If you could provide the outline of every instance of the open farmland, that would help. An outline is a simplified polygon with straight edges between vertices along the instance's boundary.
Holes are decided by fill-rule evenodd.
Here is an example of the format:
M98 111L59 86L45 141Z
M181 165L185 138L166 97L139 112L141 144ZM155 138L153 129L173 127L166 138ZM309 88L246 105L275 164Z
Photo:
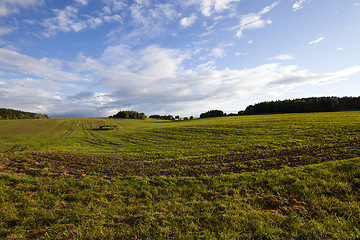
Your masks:
M67 238L150 239L242 239L252 238L273 239L304 238L319 239L350 238L355 239L360 237L360 112L338 112L332 113L290 114L213 118L184 121L108 119L104 118L82 119L4 120L0 122L0 237L12 239L25 238L63 239Z

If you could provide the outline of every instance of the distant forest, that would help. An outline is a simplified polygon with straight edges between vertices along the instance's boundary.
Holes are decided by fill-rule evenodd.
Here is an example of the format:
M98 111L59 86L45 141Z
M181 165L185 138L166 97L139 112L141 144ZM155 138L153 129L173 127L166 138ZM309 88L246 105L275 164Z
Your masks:
M36 113L26 112L17 110L2 108L0 108L0 119L39 119L50 118L46 115Z
M239 111L237 115L269 114L274 113L298 113L321 112L346 111L347 110L360 110L360 97L341 97L343 98L335 97L312 97L310 98L305 98L290 100L277 101L263 102L248 106L244 111Z

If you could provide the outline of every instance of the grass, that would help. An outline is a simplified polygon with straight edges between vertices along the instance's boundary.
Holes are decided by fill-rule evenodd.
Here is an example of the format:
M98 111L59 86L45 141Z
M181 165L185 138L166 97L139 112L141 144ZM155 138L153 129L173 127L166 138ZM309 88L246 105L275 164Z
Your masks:
M13 239L238 239L360 239L360 160L359 156L360 134L360 112L340 112L334 113L292 114L217 118L185 121L94 119L3 120L0 124L0 238ZM104 131L100 126L112 126Z

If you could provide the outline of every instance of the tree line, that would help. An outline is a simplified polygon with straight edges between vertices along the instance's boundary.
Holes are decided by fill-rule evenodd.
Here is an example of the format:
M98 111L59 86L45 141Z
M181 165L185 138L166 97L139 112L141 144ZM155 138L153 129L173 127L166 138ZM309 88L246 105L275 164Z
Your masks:
M171 115L150 115L149 118L159 119L164 120L175 120L175 118Z
M135 111L120 111L116 114L108 117L110 118L114 118L129 119L139 119L143 120L147 117L146 116L144 113L140 113Z
M227 114L224 114L224 112L220 110L210 110L210 111L203 113L200 114L200 118L218 117L224 116Z
M276 101L264 102L258 103L254 105L250 105L243 111L239 111L237 115L269 114L274 113L297 113L320 112L328 112L350 110L360 110L360 97L341 97L343 98L335 97L313 97L309 98L305 98L290 100Z
M49 118L47 115L35 113L21 111L17 110L2 108L0 108L0 119L40 119Z

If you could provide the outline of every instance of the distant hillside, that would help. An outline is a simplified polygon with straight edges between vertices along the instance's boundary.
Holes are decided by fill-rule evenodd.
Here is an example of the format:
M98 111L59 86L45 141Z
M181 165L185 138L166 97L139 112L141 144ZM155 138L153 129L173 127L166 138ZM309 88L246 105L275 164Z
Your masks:
M39 119L50 118L46 115L36 113L26 112L17 110L2 108L0 108L0 120L3 119Z
M360 110L360 97L341 97L343 98L335 97L313 97L311 98L305 98L290 100L279 101L263 102L248 106L244 111L240 111L238 115L268 114L275 113L297 113L320 112L328 112L350 110Z

